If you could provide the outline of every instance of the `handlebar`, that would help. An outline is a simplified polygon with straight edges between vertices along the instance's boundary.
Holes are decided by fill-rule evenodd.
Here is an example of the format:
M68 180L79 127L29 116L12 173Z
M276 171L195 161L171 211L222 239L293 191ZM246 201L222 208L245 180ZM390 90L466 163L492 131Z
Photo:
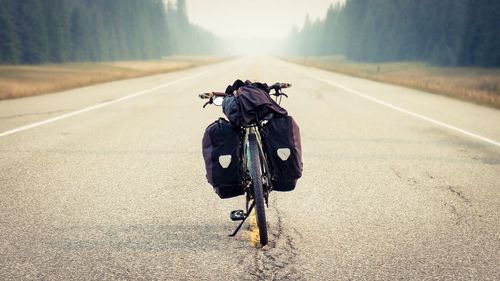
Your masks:
M289 83L283 83L278 82L268 87L269 91L274 90L276 91L271 95L278 96L283 95L287 97L289 97L287 95L281 92L281 89L288 88L289 88L293 85ZM199 94L199 98L204 99L209 99L215 97L223 97L227 96L227 94L222 92L211 92L209 93L205 93Z
M277 98L280 97L280 103L281 101L281 96L286 96L284 97L288 98L288 95L287 95L281 91L282 89L291 87L292 85L289 83L282 83L278 82L273 85L269 87L270 92L272 90L276 91L271 95L273 95Z
M204 99L208 99L212 97L224 97L228 95L226 93L218 92L211 92L209 93L205 93L199 94L199 98Z

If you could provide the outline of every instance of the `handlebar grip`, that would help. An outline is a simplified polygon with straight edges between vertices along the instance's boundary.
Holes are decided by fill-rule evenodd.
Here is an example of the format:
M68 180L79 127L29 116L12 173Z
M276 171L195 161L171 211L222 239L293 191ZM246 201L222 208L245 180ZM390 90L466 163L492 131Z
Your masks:
M211 97L226 97L227 95L226 93L218 92L213 92L209 93L204 93L197 95L200 97L198 98L205 99L209 99Z
M281 89L288 88L292 86L292 84L288 83L282 83L278 82L276 83L270 87L276 89Z
M199 98L204 99L208 99L210 97L210 93L201 93L203 94L199 94Z

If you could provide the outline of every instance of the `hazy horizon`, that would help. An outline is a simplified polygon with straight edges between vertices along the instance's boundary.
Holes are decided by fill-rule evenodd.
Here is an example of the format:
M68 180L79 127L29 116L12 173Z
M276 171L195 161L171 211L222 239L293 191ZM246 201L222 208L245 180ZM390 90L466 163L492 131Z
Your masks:
M313 20L325 17L328 7L332 4L344 2L346 0L296 0L292 2L285 0L275 0L271 1L259 0L248 1L238 0L218 0L214 1L198 0L186 0L188 17L191 22L211 32L224 39L234 38L249 39L255 38L264 39L283 39L288 35L292 27L296 26L300 28L303 24L307 15Z

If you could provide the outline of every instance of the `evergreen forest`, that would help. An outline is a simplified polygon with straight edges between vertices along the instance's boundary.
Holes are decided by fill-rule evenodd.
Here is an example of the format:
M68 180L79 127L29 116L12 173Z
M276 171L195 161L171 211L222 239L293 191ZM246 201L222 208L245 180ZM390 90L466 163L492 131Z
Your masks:
M325 55L339 55L355 61L374 62L403 61L422 61L441 66L471 66L494 67L500 66L500 0L347 0L345 4L330 7L324 20L318 20L313 22L307 17L302 30L293 29L286 43L286 52L290 55L312 56Z
M178 0L176 5L159 0L14 0L0 0L0 64L31 64L85 61L136 60L158 59L167 55L182 54L214 54L217 50L217 38L209 32L188 22L185 0Z

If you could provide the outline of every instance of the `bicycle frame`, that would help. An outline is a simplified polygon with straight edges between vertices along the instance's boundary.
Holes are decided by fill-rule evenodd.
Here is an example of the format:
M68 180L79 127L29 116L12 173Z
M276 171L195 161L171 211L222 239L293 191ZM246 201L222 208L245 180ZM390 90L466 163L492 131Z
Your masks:
M247 191L247 204L252 198L251 181L248 175L248 163L249 159L248 146L248 138L250 134L255 134L256 136L260 158L260 165L262 173L262 178L263 188L266 205L268 205L268 196L271 189L270 181L269 176L269 168L267 162L267 158L264 152L263 147L261 136L259 130L260 125L252 125L244 128L243 141L242 167L245 172L245 179Z
M267 162L267 158L264 152L261 136L259 131L262 125L258 124L254 124L243 128L242 151L242 171L244 171L243 179L246 196L245 212L246 216L230 236L234 237L237 233L254 207L255 203L253 200L253 187L251 178L249 174L249 169L248 165L249 161L249 143L248 139L251 134L255 134L259 152L261 175L262 173L262 184L265 204L268 206L268 198L272 188L270 177L270 170Z

